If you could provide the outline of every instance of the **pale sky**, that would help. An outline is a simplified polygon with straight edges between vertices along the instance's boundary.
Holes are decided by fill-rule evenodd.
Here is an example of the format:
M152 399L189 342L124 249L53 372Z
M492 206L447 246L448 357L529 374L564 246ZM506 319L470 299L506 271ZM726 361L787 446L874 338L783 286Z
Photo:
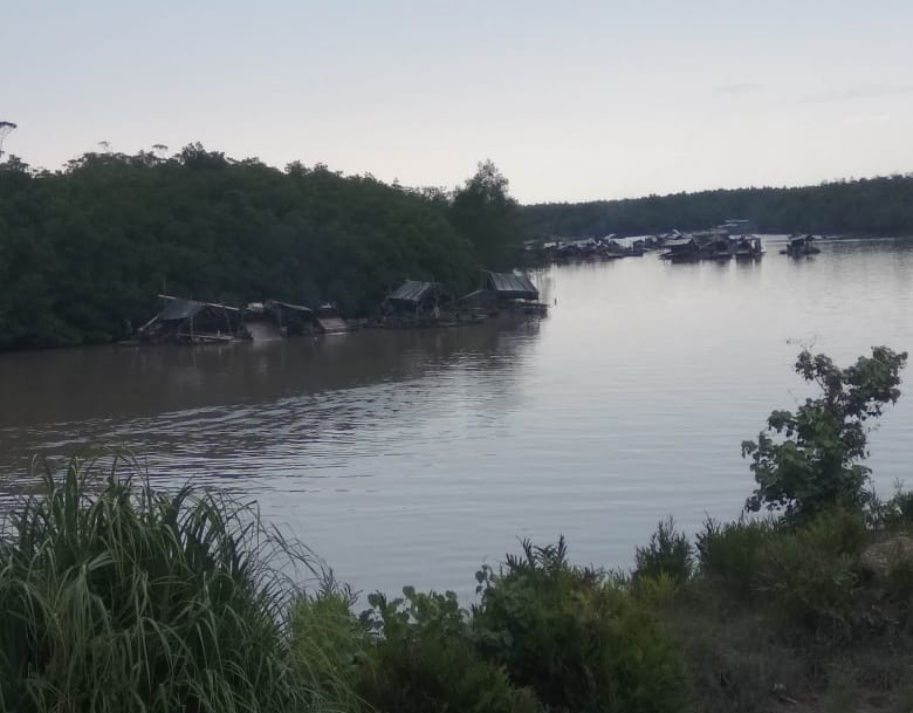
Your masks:
M237 0L2 0L0 7L0 119L20 124L4 147L33 165L54 168L107 140L114 151L134 152L162 142L175 151L193 140L237 158L254 156L279 168L293 160L415 185L455 186L472 173L478 161L490 157L510 180L512 192L522 202L599 199L745 185L792 185L913 170L913 0L728 0L552 0L369 1Z

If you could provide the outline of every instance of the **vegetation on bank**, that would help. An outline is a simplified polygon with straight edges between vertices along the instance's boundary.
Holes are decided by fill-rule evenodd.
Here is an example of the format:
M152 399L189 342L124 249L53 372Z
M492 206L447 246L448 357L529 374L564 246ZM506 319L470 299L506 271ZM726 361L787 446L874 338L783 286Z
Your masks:
M295 162L281 172L254 159L234 160L195 144L168 158L158 151L135 154L88 153L58 172L34 171L14 156L0 165L0 349L59 346L105 342L124 337L159 310L158 293L240 305L269 298L313 306L332 300L349 316L369 315L406 278L439 281L456 294L478 287L480 268L511 268L519 263L523 237L517 205L508 192L507 181L489 161L479 165L478 172L453 192L408 189L384 184L369 175L345 177L320 165L309 168Z
M600 237L611 233L638 235L667 232L673 229L698 230L717 225L728 219L749 219L759 232L772 233L803 232L886 236L913 235L913 174L825 183L820 185L794 188L764 188L726 189L621 200L529 205L523 208L523 218L530 232L537 237Z
M865 423L899 398L899 376L908 356L881 347L844 369L823 355L800 354L796 371L821 387L794 412L774 412L758 440L744 444L758 485L746 509L769 508L768 517L744 517L733 523L708 522L692 539L665 520L645 546L637 549L633 573L606 572L572 565L565 541L541 548L527 542L499 568L483 567L476 575L478 599L466 609L453 593L419 592L407 586L399 598L370 594L366 611L356 616L353 593L335 583L314 558L261 525L255 511L209 491L157 492L127 464L126 474L116 465L105 475L74 460L62 478L46 476L42 493L28 497L8 515L0 543L0 710L27 713L49 711L347 711L362 713L544 713L815 710L907 712L913 704L913 496L906 492L882 502L868 490ZM297 562L311 575L311 587L294 586L290 566Z

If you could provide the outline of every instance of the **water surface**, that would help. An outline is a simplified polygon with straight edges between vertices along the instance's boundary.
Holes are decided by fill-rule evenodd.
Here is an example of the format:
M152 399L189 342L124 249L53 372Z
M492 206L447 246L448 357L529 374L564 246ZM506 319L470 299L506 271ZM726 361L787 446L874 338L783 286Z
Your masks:
M899 350L913 348L913 240L830 242L816 258L795 260L778 255L774 243L761 263L670 265L655 257L552 268L537 277L553 308L548 319L532 324L491 323L480 327L410 332L371 331L337 337L209 348L87 349L0 356L0 473L19 480L33 454L67 455L97 444L129 444L163 485L193 482L230 489L259 501L265 517L284 525L325 557L341 579L360 589L396 589L404 584L470 592L478 564L496 562L524 536L545 543L565 533L576 561L626 567L661 517L671 512L686 529L695 529L706 516L735 517L753 485L739 442L756 435L771 409L792 406L808 392L790 369L796 354L806 343L845 362L881 343ZM913 405L912 397L889 410L871 441L878 490L888 494L895 479L911 476Z

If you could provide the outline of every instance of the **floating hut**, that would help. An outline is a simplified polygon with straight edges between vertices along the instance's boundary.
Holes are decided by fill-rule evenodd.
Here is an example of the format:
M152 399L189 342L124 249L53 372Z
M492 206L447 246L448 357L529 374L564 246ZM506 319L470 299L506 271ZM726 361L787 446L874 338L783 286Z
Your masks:
M138 341L150 343L183 343L192 344L223 343L232 341L240 334L242 313L240 309L222 304L205 302L165 295L158 295L164 302L163 309L148 322L140 327L137 334Z
M812 234L802 236L791 236L788 241L786 248L780 251L780 254L785 254L794 257L805 257L821 253L821 250L812 244L815 238Z
M276 300L269 300L262 303L250 303L244 311L242 319L245 333L248 338L254 341L269 341L291 336L311 334L315 331L315 318L314 311L306 307Z
M702 256L701 246L694 237L680 237L678 238L665 241L664 247L668 250L661 255L662 259L669 260L673 262L694 262L700 260Z
M510 273L497 273L486 270L483 274L483 283L481 288L461 298L458 302L463 308L467 308L477 313L495 314L502 313L544 316L547 312L547 306L539 301L539 291L527 276Z
M315 311L315 327L317 332L325 334L338 334L350 331L349 325L342 318L339 314L336 305L331 303L325 303Z
M439 309L443 296L441 285L435 282L429 282L408 280L385 299L385 310L391 313L418 316L430 314Z
M743 236L736 241L735 250L735 257L737 261L758 260L763 256L763 251L760 239L749 236Z
M518 300L531 301L537 301L540 293L527 276L508 273L497 273L489 271L485 273L486 288L493 292L500 303L510 303Z
M452 303L452 298L445 293L439 282L407 280L396 290L387 297L383 303L379 326L390 327L420 327L437 326L450 321L449 316L443 317L442 312L446 303Z

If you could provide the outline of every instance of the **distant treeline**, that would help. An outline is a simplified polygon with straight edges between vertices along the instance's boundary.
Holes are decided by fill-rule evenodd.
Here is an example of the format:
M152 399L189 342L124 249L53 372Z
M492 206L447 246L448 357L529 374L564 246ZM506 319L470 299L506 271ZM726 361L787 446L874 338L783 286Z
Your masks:
M711 227L729 219L749 219L759 232L781 233L804 232L870 235L890 235L913 234L913 174L828 183L798 188L755 188L684 193L635 199L578 203L555 203L532 205L523 208L525 223L532 234L538 237L595 237L611 233L635 235L663 232L673 229L691 230Z
M163 148L138 154L88 153L58 172L34 171L14 156L0 165L0 350L106 342L123 337L157 311L159 293L238 304L271 298L313 306L332 300L348 316L369 314L405 278L441 281L454 292L476 287L481 267L508 268L519 260L523 237L517 203L507 194L507 181L490 162L480 164L477 174L456 190L410 189L385 184L369 176L345 177L321 165L311 168L293 162L283 172L253 159L237 161L194 144L167 158Z

